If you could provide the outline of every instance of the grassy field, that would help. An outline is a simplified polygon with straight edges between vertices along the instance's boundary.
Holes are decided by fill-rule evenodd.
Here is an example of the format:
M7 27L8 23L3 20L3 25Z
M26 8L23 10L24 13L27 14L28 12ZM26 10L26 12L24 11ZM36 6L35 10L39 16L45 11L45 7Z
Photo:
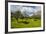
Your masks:
M17 21L14 17L11 19L11 28L28 28L39 27L41 26L41 22L40 19L21 19L19 18L17 23ZM24 21L28 22L29 23L25 23ZM22 22L22 21L23 21L24 22Z

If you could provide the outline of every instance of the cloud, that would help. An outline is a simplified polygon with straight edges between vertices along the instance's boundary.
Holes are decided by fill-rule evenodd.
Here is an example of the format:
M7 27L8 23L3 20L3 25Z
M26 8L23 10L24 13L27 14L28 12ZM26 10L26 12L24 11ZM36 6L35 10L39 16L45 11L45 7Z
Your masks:
M36 12L42 9L41 8L40 6L35 6L25 7L27 6L23 7L25 6L15 5L11 5L11 7L10 7L13 13L14 12L18 10L19 10L23 13L25 10L27 14L31 16L32 14L32 12Z

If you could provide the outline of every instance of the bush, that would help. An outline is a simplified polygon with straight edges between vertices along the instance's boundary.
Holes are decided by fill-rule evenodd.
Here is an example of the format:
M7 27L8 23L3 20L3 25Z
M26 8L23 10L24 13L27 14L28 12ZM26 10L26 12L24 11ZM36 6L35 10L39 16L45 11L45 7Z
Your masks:
M38 21L36 19L33 21Z
M22 19L24 19L24 17L19 18Z
M32 16L32 18L37 19L41 19L41 17L39 16Z
M30 22L24 21L23 22L24 24L28 24Z
M31 17L30 19L32 19Z
M18 23L22 23L27 24L30 22L24 21L18 21Z

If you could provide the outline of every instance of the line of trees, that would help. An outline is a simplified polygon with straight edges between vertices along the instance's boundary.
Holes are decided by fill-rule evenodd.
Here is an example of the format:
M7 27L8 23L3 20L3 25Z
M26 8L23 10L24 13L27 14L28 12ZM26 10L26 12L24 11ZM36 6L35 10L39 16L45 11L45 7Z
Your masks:
M32 14L34 15L30 16L28 14L27 15L25 10L23 13L23 15L19 9L17 12L16 10L13 14L11 11L11 17L13 17L14 16L18 22L18 18L22 18L20 19L27 18L25 19L29 18L40 19L41 17L41 11L37 11L36 13L32 12Z

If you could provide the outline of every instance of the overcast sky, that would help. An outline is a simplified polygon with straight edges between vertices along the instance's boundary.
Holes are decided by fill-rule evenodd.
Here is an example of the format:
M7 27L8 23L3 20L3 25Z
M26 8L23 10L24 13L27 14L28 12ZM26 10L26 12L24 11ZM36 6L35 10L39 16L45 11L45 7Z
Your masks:
M16 10L20 10L23 14L24 11L28 12L26 13L31 16L32 15L31 12L36 12L42 9L41 8L40 6L25 6L15 5L11 5L10 8L12 11L13 12L18 11Z

